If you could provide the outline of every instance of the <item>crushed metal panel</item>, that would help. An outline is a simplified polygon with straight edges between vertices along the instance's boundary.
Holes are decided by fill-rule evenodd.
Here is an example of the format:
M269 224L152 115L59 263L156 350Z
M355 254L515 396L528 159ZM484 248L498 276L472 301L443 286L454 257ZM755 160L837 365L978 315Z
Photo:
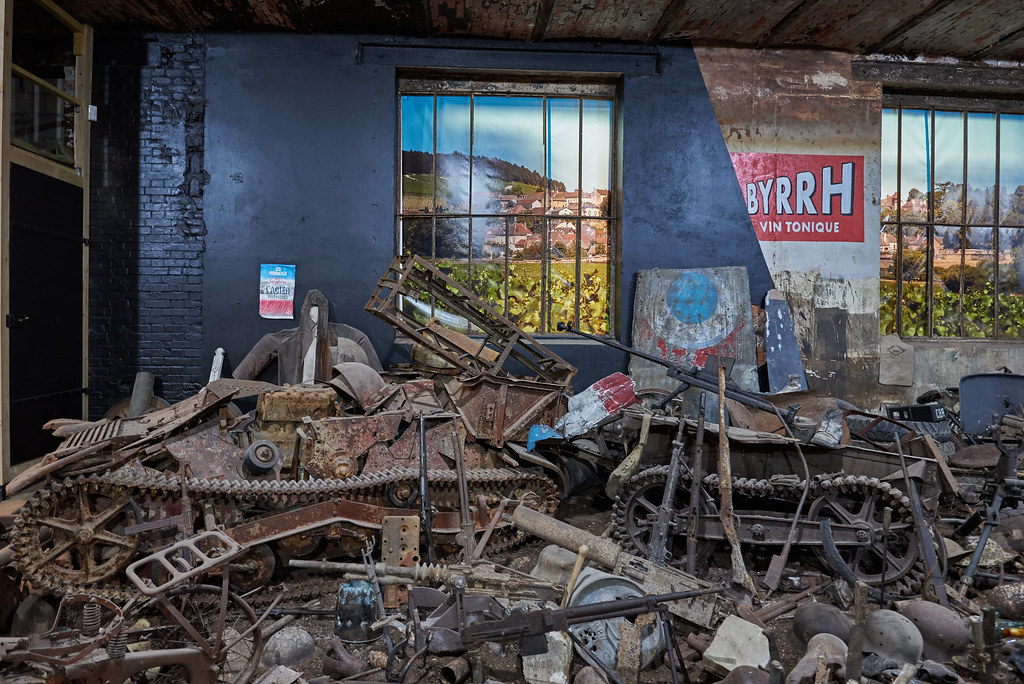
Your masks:
M369 452L361 472L368 473L385 470L397 467L420 468L420 437L418 420L414 420L404 431L386 450L374 449ZM434 420L427 420L424 439L427 456L427 467L431 470L441 470L450 469L455 459L456 450L465 440L465 430L457 420L448 420L441 422Z
M400 255L394 259L364 308L388 323L411 339L437 353L450 363L472 374L483 372L498 376L508 376L509 372L504 366L511 358L520 363L539 380L568 386L577 369L546 348L509 319L498 313L489 305L426 261L416 256ZM417 320L415 312L403 310L401 303L403 297L432 300L439 313L448 312L465 319L485 336L476 353L471 353L442 336L432 334L425 321ZM499 352L493 361L485 358L485 350Z
M257 404L257 411L261 424L269 422L300 422L306 416L316 419L327 417L336 414L337 393L333 387L311 387L295 386L260 395Z
M358 471L358 460L379 444L385 451L388 443L398 437L403 418L400 413L388 413L371 416L339 417L313 421L308 424L305 466L306 473L313 478L336 478L343 479L355 475Z
M566 412L567 402L563 386L497 377L482 374L468 379L452 378L439 379L438 383L451 403L450 409L458 411L473 438L488 441L500 448L507 441L526 441L530 427L535 424L554 425Z

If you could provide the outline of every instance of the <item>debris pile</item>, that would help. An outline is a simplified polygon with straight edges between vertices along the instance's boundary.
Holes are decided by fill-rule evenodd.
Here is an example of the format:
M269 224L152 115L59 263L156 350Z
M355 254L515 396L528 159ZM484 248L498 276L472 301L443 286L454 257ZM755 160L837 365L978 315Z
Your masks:
M569 385L576 369L435 267L415 257L398 257L384 274L366 307L414 343L412 366L386 369L322 353L324 342L311 334L293 386L216 377L196 397L140 415L87 422L54 419L49 426L64 442L5 488L15 511L4 520L0 665L3 681L262 682L701 682L819 684L830 682L995 682L1024 677L1024 541L1024 480L1017 474L1024 433L1024 377L1002 373L966 376L957 390L879 415L861 413L834 399L808 417L797 406L742 388L729 379L729 360L719 356L701 370L563 326L563 331L584 336L665 368L677 389L649 391L617 372L574 396Z

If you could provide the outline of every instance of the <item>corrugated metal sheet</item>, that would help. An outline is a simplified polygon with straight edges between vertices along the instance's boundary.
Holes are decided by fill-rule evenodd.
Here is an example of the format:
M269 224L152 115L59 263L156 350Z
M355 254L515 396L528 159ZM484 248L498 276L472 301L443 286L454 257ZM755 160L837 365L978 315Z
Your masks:
M809 46L864 54L877 53L957 57L963 59L1024 60L1024 3L1001 0L785 0L757 3L746 0L62 0L61 5L81 21L97 25L116 24L172 31L268 31L425 36L476 36L531 41L587 39L620 42L664 43L688 39L698 44L767 47Z

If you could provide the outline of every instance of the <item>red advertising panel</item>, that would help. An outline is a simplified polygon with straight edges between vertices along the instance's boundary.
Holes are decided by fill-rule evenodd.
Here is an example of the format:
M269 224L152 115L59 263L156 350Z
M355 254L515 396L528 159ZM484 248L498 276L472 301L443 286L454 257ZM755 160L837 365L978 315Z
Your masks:
M731 157L755 232L761 241L864 242L864 156L819 155L763 153L734 153Z

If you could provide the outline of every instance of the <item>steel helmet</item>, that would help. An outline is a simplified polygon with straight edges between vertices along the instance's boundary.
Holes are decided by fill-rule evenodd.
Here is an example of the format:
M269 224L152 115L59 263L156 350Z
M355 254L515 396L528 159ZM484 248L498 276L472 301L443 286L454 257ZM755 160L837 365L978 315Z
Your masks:
M806 645L813 636L822 633L829 633L848 643L851 624L850 619L841 611L833 605L815 602L810 602L800 605L795 611L792 623L792 632L801 644Z
M894 611L888 610L878 610L870 615L864 623L864 650L874 653L884 658L902 663L916 663L921 660L923 649L923 639L920 631L910 619Z
M918 601L907 604L901 611L902 615L910 619L918 629L923 639L923 657L938 662L951 662L952 656L964 653L969 642L968 630L958 613L941 605L925 601Z

